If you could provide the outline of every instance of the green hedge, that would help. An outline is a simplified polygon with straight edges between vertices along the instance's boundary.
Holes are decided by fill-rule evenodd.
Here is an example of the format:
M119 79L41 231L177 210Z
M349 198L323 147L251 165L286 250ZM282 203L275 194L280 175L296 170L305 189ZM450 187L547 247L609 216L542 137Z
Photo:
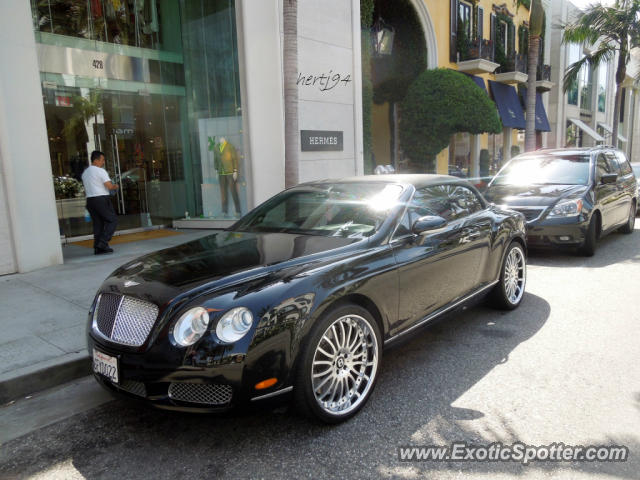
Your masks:
M460 132L479 134L487 132L498 134L502 131L502 125L495 106L486 93L475 84L468 76L452 70L444 69L435 69L422 72L411 85L401 105L400 139L404 152L411 161L411 169L419 171L433 171L435 166L434 161L437 154L449 145L451 135Z

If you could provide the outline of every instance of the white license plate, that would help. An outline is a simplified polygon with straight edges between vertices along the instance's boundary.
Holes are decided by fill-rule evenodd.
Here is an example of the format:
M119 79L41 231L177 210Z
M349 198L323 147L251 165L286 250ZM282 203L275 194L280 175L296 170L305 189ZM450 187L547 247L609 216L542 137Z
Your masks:
M114 383L118 383L119 379L118 370L118 361L116 357L112 357L93 348L93 371L108 378L108 379Z

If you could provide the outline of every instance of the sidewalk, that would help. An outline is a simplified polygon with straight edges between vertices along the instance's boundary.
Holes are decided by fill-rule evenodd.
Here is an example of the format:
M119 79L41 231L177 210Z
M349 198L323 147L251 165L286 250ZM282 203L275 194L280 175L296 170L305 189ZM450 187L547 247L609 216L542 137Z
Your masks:
M105 278L119 266L143 254L183 243L210 234L212 230L182 230L183 234L148 240L114 245L114 254L94 256L93 249L74 245L63 245L64 264L22 274L15 274L0 277L0 325L2 333L0 337L0 405L23 396L69 381L89 373L89 358L86 348L85 330L88 311L98 288Z

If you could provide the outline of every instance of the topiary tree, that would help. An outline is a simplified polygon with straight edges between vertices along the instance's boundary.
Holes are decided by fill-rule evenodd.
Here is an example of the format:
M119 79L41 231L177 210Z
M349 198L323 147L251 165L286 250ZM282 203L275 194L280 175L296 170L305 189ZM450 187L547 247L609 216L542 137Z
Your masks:
M400 138L404 153L410 159L413 169L420 171L434 171L434 157L448 145L452 134L460 132L467 132L472 134L491 133L500 133L503 129L495 105L489 98L468 76L452 70L444 69L425 70L419 75L410 87L402 103Z

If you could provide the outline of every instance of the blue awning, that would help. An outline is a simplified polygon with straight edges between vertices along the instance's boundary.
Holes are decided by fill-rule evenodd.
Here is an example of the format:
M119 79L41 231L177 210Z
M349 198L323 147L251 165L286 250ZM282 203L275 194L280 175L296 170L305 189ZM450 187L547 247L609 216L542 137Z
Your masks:
M514 87L495 81L489 80L489 86L493 99L496 104L499 113L504 127L519 129L525 129L525 116L517 93Z
M535 130L543 132L550 132L551 130L546 112L542 98L540 93L536 93L536 101L535 124ZM520 95L522 100L522 104L525 111L526 111L526 103L527 87L520 87Z
M466 73L462 72L469 77L484 91L488 94L486 87L485 82L483 78Z

